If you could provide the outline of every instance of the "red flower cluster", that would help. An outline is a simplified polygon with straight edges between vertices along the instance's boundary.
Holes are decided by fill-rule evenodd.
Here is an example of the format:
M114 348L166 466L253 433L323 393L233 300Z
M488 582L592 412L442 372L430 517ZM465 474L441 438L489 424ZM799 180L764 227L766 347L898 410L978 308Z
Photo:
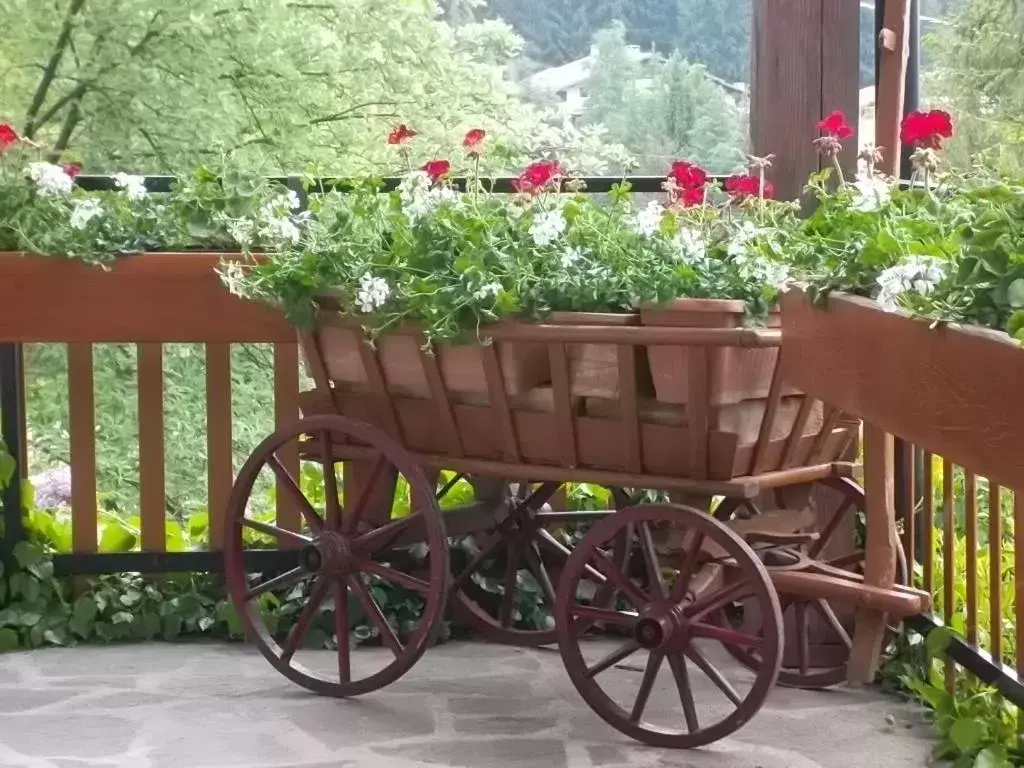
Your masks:
M479 155L481 149L486 136L486 131L482 129L476 128L468 131L463 141L463 146L471 156L475 156Z
M13 127L7 123L0 123L0 151L2 151L17 143L20 139L19 135Z
M74 179L81 173L83 166L78 163L67 163L61 165L66 174L71 178Z
M432 160L423 165L421 170L428 174L434 183L447 176L451 170L451 163L447 160Z
M761 182L758 176L747 174L745 175L734 175L727 178L725 182L725 188L727 192L735 198L739 199L759 196ZM769 199L773 198L775 194L774 186L767 179L764 183L764 198Z
M536 162L526 168L512 184L514 190L521 193L533 194L543 190L556 182L566 172L558 162L553 160Z
M400 124L393 129L389 135L387 141L389 145L397 146L405 143L418 135L417 131L410 128L404 124Z
M836 110L815 125L819 131L831 137L842 140L848 138L853 135L854 131L847 123L845 115L841 110Z
M705 200L705 190L708 180L708 175L705 170L694 164L684 161L677 161L672 163L667 176L674 184L675 188L670 194L685 207L691 207L702 205Z
M933 110L929 112L912 112L904 118L901 124L901 141L912 146L922 146L934 149L941 149L943 139L953 138L953 124L950 114L942 110Z

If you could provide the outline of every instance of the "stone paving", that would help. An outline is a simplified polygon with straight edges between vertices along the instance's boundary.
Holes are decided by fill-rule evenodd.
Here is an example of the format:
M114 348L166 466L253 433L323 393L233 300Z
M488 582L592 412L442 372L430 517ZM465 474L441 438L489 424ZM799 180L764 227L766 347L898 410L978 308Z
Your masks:
M0 767L7 768L436 768L446 766L473 768L621 768L665 766L675 768L897 768L925 766L930 742L919 711L871 689L842 689L815 693L776 689L761 712L739 732L700 751L662 751L633 742L601 721L578 696L553 649L526 650L473 643L452 643L430 649L413 670L391 687L356 700L342 701L317 697L283 679L256 651L240 645L164 644L41 651L0 656ZM635 691L643 661L608 671L611 688ZM667 707L670 679L660 678L649 707ZM717 656L732 681L749 674ZM330 664L332 653L309 654ZM379 651L357 651L370 659Z

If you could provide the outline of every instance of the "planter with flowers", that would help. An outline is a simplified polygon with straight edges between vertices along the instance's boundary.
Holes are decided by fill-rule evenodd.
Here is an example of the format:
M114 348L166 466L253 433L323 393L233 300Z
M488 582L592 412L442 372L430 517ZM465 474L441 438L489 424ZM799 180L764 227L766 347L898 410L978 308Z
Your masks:
M913 147L914 174L908 189L897 189L890 180L873 174L874 150L862 153L868 172L857 181L830 192L818 181L818 210L799 226L791 243L793 256L808 279L784 298L784 369L789 380L902 438L923 445L961 465L982 469L993 481L1013 486L1024 476L1024 459L1018 449L1018 437L1024 426L1024 401L1018 389L1024 370L1024 233L1018 223L1024 219L1024 186L974 172L967 176L941 175L940 152L943 140L953 136L952 119L941 110L909 115L902 124L902 140Z

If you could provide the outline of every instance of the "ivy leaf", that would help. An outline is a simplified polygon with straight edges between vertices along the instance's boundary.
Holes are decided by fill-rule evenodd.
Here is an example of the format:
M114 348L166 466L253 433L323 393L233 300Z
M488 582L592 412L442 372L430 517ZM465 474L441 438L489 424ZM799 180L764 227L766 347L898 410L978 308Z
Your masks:
M0 653L12 651L18 649L19 645L19 641L18 634L13 630L8 628L0 629Z
M1024 278L1019 278L1010 283L1007 293L1007 296L1010 306L1016 309L1024 308Z
M931 631L926 638L925 646L929 657L932 658L943 654L950 643L952 639L952 634L948 628L940 627Z
M25 569L37 564L43 560L43 553L40 548L26 541L20 541L15 546L13 552L15 558L20 566Z
M5 449L0 448L0 490L4 490L8 486L16 468L16 462L13 456L8 453Z
M1011 764L1005 755L1005 751L1002 747L996 746L990 746L980 751L973 764L973 768L1008 768Z
M962 718L957 720L952 724L948 735L960 752L967 753L976 748L985 730L985 724L974 718Z

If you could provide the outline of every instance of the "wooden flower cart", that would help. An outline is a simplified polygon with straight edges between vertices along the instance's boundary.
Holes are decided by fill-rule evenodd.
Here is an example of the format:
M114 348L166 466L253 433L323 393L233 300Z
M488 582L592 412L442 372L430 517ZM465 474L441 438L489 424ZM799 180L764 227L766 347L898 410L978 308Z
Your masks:
M384 687L409 670L436 636L449 602L494 639L531 645L557 640L569 676L590 707L615 728L650 745L696 748L736 731L758 711L775 682L816 687L845 678L855 609L898 618L927 609L928 596L906 587L870 587L852 522L865 503L849 453L859 427L838 411L785 385L778 364L781 330L697 326L661 316L595 324L563 316L551 322L507 322L488 327L484 344L425 348L416 329L406 329L366 344L361 331L328 304L300 343L315 387L301 396L302 420L269 436L243 465L231 494L225 537L226 572L234 604L251 636L269 661L291 680L321 694L348 697ZM258 476L266 468L304 516L303 531L289 531L256 519L247 508ZM339 651L326 672L295 661L311 624L330 595ZM297 550L298 566L277 576L249 575L243 561L244 536L267 535L283 549ZM383 668L364 676L346 640L354 605L367 617L389 654ZM260 605L270 590L306 583L308 597L293 629L281 638L265 620ZM384 582L421 595L422 617L402 632L388 624L375 591ZM608 487L613 509L565 513L547 503L564 484L580 482ZM538 630L521 626L518 590L537 590L553 614L554 627ZM708 655L713 640L753 672L748 691L740 692ZM441 469L472 477L477 499L441 512L439 501L454 483L439 476ZM294 455L323 466L322 484L313 489L285 467ZM478 547L466 561L450 567L449 540L471 533ZM616 649L600 660L587 660L592 630L617 638ZM664 666L678 715L664 728L654 715L665 712L664 689L654 684ZM713 706L697 705L693 676L700 673L723 698ZM644 673L626 678L633 691L622 701L618 664L637 663ZM499 566L497 596L481 587L483 565ZM643 503L640 493L653 488L680 503ZM396 512L396 488L408 487L409 508ZM576 542L565 531L582 523L589 530ZM344 463L342 484L333 469Z

